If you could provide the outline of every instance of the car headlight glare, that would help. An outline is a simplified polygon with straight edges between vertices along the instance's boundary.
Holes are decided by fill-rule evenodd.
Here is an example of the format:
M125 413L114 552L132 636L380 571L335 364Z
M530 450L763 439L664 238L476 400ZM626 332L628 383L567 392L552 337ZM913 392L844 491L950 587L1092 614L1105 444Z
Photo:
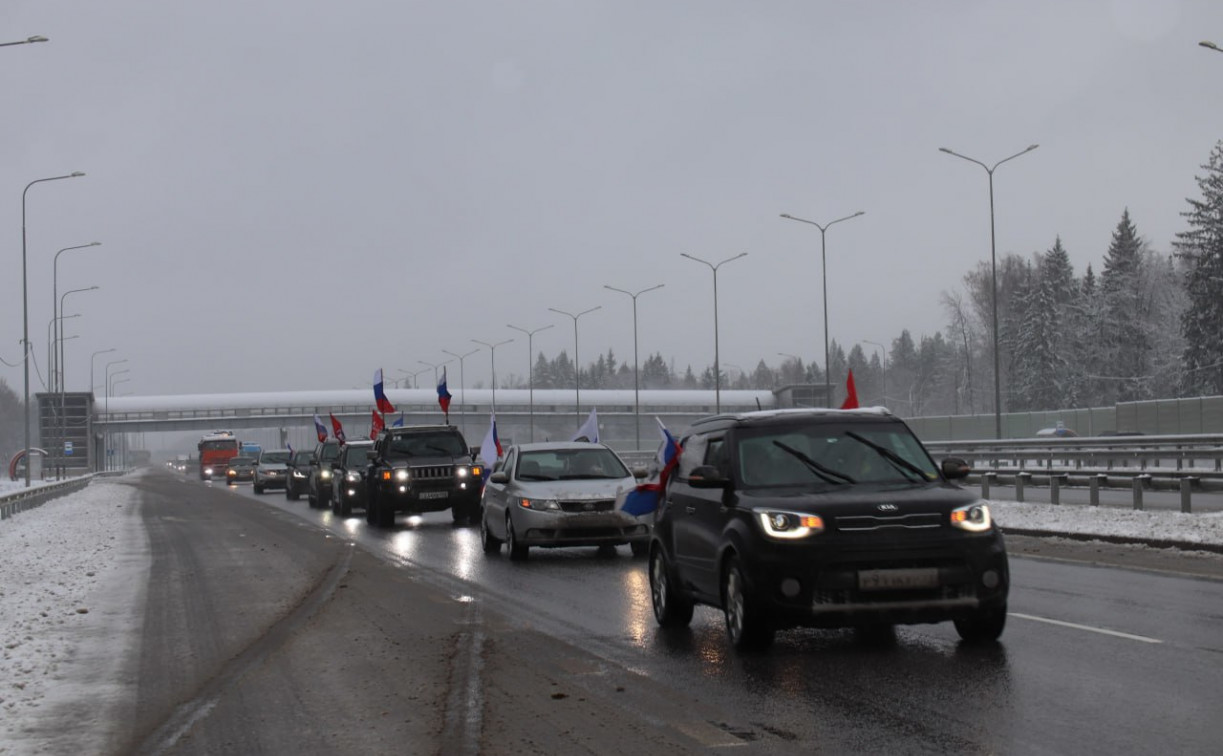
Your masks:
M398 469L394 471L394 479L401 482L409 480L410 474L407 469Z
M522 498L518 501L521 507L538 511L560 511L559 501L555 499L536 499Z
M303 479L307 477L306 474L296 470L294 470L292 474L294 478L299 478Z
M356 482L360 480L360 474L356 472L350 472L345 476L347 481L352 482Z
M824 532L824 522L820 516L807 513L801 513L778 510L763 510L756 510L758 520L765 534L772 538L787 540L793 540L805 538Z
M953 509L950 515L951 526L970 532L981 532L988 531L992 526L992 520L988 506L982 503L976 503Z
M467 478L470 474L470 469L465 466L458 466L455 470L456 477L463 478Z
M332 476L332 471L325 469L320 471L320 478L323 480L329 480Z

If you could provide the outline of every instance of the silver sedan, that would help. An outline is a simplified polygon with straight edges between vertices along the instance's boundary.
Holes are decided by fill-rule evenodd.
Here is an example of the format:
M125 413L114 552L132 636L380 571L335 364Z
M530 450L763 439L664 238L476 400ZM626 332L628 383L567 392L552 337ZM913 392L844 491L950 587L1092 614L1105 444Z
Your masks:
M618 506L622 496L637 485L636 477L644 477L645 469L630 472L614 451L602 444L574 442L550 443L512 445L485 485L481 502L481 536L485 554L496 554L505 543L511 560L526 560L530 547L598 546L601 554L612 555L617 545L631 544L634 554L644 553L650 536L650 527L646 522L620 510Z

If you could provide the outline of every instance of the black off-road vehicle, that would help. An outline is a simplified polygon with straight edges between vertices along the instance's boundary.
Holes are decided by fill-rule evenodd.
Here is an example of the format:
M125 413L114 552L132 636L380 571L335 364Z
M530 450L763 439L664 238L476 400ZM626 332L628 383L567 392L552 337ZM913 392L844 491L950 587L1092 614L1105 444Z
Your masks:
M452 425L393 428L383 431L370 454L370 467L367 476L367 522L378 527L393 527L396 513L419 514L450 509L455 524L473 524L479 517L483 470L482 465L477 465L461 432Z

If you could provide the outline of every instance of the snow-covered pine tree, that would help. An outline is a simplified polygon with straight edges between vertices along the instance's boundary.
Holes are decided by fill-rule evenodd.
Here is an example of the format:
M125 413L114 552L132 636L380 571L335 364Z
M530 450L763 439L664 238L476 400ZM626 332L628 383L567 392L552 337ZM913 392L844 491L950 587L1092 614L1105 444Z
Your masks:
M1181 319L1181 330L1185 340L1183 387L1188 394L1209 395L1223 394L1223 140L1215 144L1206 164L1200 167L1206 172L1195 178L1202 194L1200 199L1188 198L1189 210L1182 212L1188 223L1189 229L1177 233L1173 246L1188 268L1186 285L1188 297L1187 307Z

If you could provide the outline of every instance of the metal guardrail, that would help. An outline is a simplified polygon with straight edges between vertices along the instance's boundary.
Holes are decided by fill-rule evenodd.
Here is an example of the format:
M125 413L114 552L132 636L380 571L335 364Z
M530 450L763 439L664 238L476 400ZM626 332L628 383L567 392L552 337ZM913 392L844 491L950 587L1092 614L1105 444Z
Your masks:
M0 520L7 519L14 516L18 513L40 506L48 501L70 494L83 489L87 486L93 475L83 477L61 482L35 487L21 489L17 492L0 496Z

